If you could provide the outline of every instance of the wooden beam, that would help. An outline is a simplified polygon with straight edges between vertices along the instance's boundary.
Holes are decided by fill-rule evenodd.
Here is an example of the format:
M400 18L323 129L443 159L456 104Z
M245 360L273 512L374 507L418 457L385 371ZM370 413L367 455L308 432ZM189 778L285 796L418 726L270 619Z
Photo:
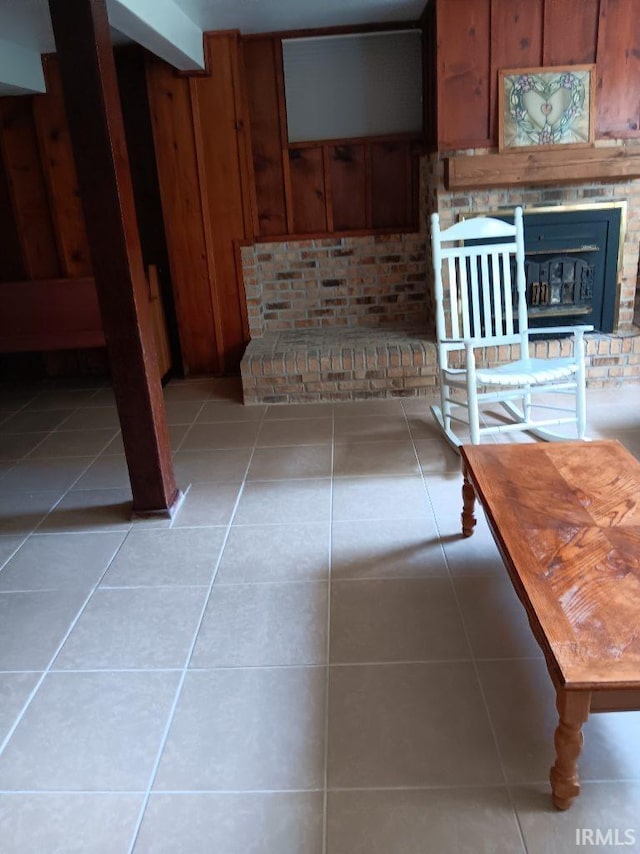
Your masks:
M603 180L623 180L640 177L640 151L617 146L608 146L597 148L545 150L540 152L510 152L498 154L456 156L445 159L445 182L447 189L478 189L522 185L567 184Z
M52 21L93 266L133 495L133 508L135 513L171 515L177 506L180 494L176 487L159 373L157 366L147 287L144 273L110 32L105 0L49 0Z

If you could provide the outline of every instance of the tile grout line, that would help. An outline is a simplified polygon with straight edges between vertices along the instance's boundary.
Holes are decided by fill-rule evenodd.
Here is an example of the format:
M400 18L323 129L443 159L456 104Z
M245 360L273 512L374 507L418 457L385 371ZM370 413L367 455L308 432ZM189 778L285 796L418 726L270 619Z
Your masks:
M327 625L325 678L324 729L323 790L322 841L322 854L327 854L328 838L328 767L329 745L329 701L330 681L331 617L332 567L333 502L335 451L335 409L332 405L332 423L330 453L330 467L331 483L329 495L329 519L327 607Z
M522 854L527 854L527 847L523 828L514 801L509 783L504 760L486 695L480 676L477 657L472 644L463 610L460 602L453 575L450 574L450 583L467 643L471 656L471 662L492 738L503 780L503 786L506 791L508 800L518 832L522 846ZM448 568L449 564L445 551L445 560ZM462 494L459 501L462 506Z
M56 671L52 671L53 664L65 645L68 639L87 607L90 601L120 550L126 537L114 551L96 583L90 590L85 599L54 652L43 671L16 671L20 672L39 672L41 675L25 701L19 713L0 744L0 755L1 757L44 681L47 676Z
M42 432L46 433L41 441L32 447L28 452L13 460L5 461L11 463L11 468L2 476L2 480L19 463L32 460L44 459L41 457L32 457L31 454L47 440L53 434L58 431L59 424L57 427L46 431L20 431L17 433L3 433L0 438L9 435L28 435L31 433L37 433ZM65 421L73 415L80 411L81 406L69 411L69 415L62 421ZM15 412L14 416L24 411L34 399L23 405L23 407ZM49 410L34 410L34 412L45 412ZM44 491L42 490L31 490L34 491ZM86 455L77 455L81 457Z
M233 523L247 480L247 476L256 447L255 441L244 474L226 529L222 544L219 549L213 572L190 646L187 652L164 729L161 735L160 742L155 760L151 770L148 786L146 787L143 799L132 833L128 854L133 854L137 841L163 754L175 716L191 661L205 616L225 548L228 541ZM266 414L266 408L261 418L258 435ZM179 512L172 521L171 526L179 516ZM187 431L183 440L190 431Z
M378 661L331 662L330 667L337 668L379 667L402 666L448 666L454 664L472 664L473 658L452 658L450 659L395 659ZM189 672L207 672L231 670L266 670L323 669L327 664L319 663L296 663L294 664L218 665L211 667L188 667ZM61 670L56 670L52 672L81 673L132 672L182 672L183 666L174 667L101 667L77 667ZM497 658L477 659L477 661L502 664L517 661L542 661L542 658ZM42 670L30 668L19 670L5 668L0 670L0 674L40 673ZM59 592L48 590L30 590L28 591L0 591L10 595L15 592L24 593ZM206 585L192 586L192 589L203 589ZM99 590L113 590L100 585ZM158 589L173 589L166 586Z
M526 854L527 850L524 834L508 782L505 765L498 741L493 721L490 712L485 692L481 681L474 649L472 645L463 611L445 550L442 544L442 534L440 526L421 466L420 467L429 502L431 506L442 551L449 575L449 582L470 654L472 667L479 690L500 768L503 779L503 787L506 791L508 799L520 838L523 854ZM462 502L462 483L461 486L459 499L460 513ZM419 463L419 458L414 444L414 448ZM410 434L413 442L413 434L409 428Z
M415 792L526 789L533 786L547 785L549 780L532 778L505 786L505 783L479 783L407 785L368 786L360 785L356 787L339 786L331 787L327 791L335 793L370 792ZM168 795L223 795L319 793L323 790L317 788L271 789L163 789L157 794ZM141 796L145 794L144 789L17 789L9 790L0 788L0 795L6 796L35 795L132 795ZM630 783L635 784L640 783L640 778L626 777L621 779L596 778L580 781L583 786L620 786Z
M172 462L173 460L173 455L182 449L182 445L183 445L186 439L191 432L196 423L197 419L202 412L204 408L207 401L203 400L199 408L184 434L178 443L174 451L172 451Z

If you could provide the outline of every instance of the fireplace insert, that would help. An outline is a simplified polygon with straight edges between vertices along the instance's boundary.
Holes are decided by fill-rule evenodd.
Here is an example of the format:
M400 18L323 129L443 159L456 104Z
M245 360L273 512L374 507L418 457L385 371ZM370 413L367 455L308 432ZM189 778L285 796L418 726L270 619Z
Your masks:
M599 332L612 332L614 328L618 294L618 263L624 203L584 208L543 210L530 209L524 211L525 263L529 325L535 327L581 324L591 324ZM513 214L500 212L494 216L513 223ZM512 274L515 289L515 259Z

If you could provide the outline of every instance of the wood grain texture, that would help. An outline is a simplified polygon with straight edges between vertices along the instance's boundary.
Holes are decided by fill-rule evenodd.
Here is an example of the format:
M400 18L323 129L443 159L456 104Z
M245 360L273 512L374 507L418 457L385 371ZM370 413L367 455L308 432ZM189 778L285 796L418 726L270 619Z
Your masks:
M607 137L640 137L640 0L601 0L600 30L598 42L596 108L596 135Z
M640 463L617 441L461 447L464 480L462 523L464 537L473 534L475 496L479 498L517 595L524 607L534 635L543 652L556 692L558 722L554 739L556 758L550 773L553 806L566 811L580 792L577 762L583 745L582 727L590 712L640 710Z
M194 78L190 82L193 113L197 117L196 150L201 169L201 187L207 239L210 243L215 274L211 279L213 305L221 349L222 371L237 370L246 344L242 304L244 297L240 272L236 268L234 241L246 239L252 233L245 206L246 194L243 188L241 138L243 118L239 113L240 104L236 97L236 90L239 84L237 68L238 38L234 35L208 35L206 42L210 67L216 71L211 76Z
M294 149L289 150L289 166L291 185L291 190L293 221L293 233L300 234L315 232L323 232L327 230L323 153L322 146L316 148Z
M277 70L275 52L279 45L274 38L244 40L242 47L251 133L253 168L255 178L257 217L257 234L261 237L286 233L286 210L282 153L283 144L280 125Z
M497 145L496 100L496 72L501 67L553 66L597 63L596 137L640 138L640 0L437 0L437 141L439 150Z
M595 62L596 54L600 0L544 0L544 48L542 65L549 66L572 64L589 64Z
M412 174L411 147L408 142L389 142L385 143L372 143L371 148L370 178L371 184L371 223L373 228L406 228L412 224Z
M188 79L176 77L170 66L154 57L147 65L148 89L164 222L183 362L186 373L215 373L220 371L217 340L213 316L210 276L204 230L204 215L201 201L193 122Z
M33 97L33 110L38 139L43 172L48 193L48 200L55 228L55 237L63 275L71 277L91 275L91 259L79 191L75 163L69 134L58 64L55 56L47 56L44 65L47 94Z
M520 68L542 65L542 44L543 0L491 0L491 33L490 56L490 138L496 138L498 101L497 92L499 69Z
M93 277L82 278L0 283L0 352L22 352L105 346L105 341L97 295Z
M558 810L565 810L569 808L573 800L580 792L577 763L583 744L582 725L588 718L590 703L590 692L571 692L560 689L557 693L556 704L559 717L559 722L554 735L554 743L556 751L556 759L550 773L550 780L552 788L552 801Z
M153 266L157 272L158 286L164 309L172 366L179 373L183 372L179 339L162 211L162 206L154 146L146 78L146 51L138 45L128 45L117 48L114 52L122 112L126 137L143 261L147 271Z
M2 147L0 144L0 281L15 281L26 278L26 274L19 242L18 231L12 204L6 171L4 167L2 151Z
M41 279L59 276L60 270L53 225L39 153L37 136L32 113L32 99L27 97L5 97L0 100L0 143L18 235L25 273L29 279Z
M596 441L549 444L486 446L464 446L461 453L471 482L484 508L514 586L528 614L537 639L548 661L553 663L561 687L568 690L639 689L640 678L640 463L616 441Z
M621 180L640 177L640 152L633 149L603 147L539 152L529 151L525 153L511 152L482 155L449 157L445 164L445 184L448 189L470 189L490 188L523 184L529 185L583 183L587 181Z
M438 92L438 139L442 147L465 147L475 143L479 145L489 140L490 95L489 90L490 0L437 0L436 10L438 34L437 88Z
M340 146L331 146L329 150L329 166L331 179L333 228L338 231L366 228L367 222L367 168L364 145L342 145Z
M149 290L149 298L159 372L162 378L170 371L172 364L167 327L166 316L159 284L157 269L154 265L150 265L147 271L147 278Z

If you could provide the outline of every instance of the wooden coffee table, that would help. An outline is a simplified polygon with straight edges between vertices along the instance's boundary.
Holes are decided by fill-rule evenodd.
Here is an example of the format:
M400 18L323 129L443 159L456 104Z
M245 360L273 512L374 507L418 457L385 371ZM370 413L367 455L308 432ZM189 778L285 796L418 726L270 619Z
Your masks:
M577 764L583 741L581 729L590 712L640 710L640 463L616 441L465 446L461 449L464 475L462 524L464 536L471 536L475 525L474 506L476 495L481 503L515 589L526 610L533 633L542 650L556 690L559 721L555 734L556 759L550 774L553 804L559 809L567 809L580 791Z

